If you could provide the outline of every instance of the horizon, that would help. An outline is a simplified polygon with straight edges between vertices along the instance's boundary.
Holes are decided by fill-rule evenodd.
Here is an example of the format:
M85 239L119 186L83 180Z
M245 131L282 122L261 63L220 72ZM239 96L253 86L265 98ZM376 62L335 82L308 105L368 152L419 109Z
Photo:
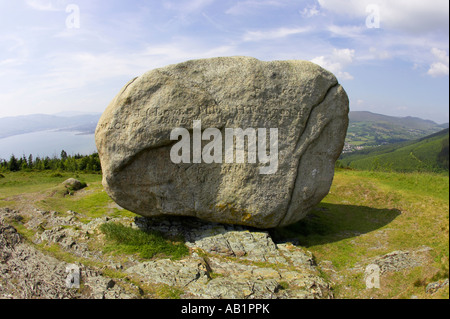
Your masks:
M64 117L70 117L88 115L100 115L103 113L101 112L86 112L70 110L54 113L39 113L23 114L10 116L0 117L0 119L8 118L13 117L31 116L36 115L44 115ZM435 121L431 119L423 118L411 115L397 116L390 115L386 114L377 113L372 111L366 110L350 110L350 112L367 112L372 114L385 116L399 118L413 118L425 121L430 121L435 123L438 125L449 124L448 120L443 122L439 121ZM60 113L63 113L67 115L63 115ZM70 113L75 113L71 115L70 114Z
M131 4L118 1L27 0L15 1L0 0L0 41L3 49L0 54L0 117L68 112L102 113L121 88L131 79L153 69L189 60L222 56L251 56L263 61L295 59L311 61L332 72L349 95L351 111L364 111L396 117L417 117L441 124L449 122L449 2L444 0L421 1L353 0L321 0L219 1L215 0L155 1L136 0Z

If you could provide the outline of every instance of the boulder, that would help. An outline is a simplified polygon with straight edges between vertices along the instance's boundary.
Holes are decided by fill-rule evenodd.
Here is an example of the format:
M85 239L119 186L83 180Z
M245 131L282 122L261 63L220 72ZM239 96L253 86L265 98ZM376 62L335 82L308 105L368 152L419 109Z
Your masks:
M266 228L288 225L302 219L328 192L332 182L335 163L343 148L348 122L348 97L333 74L310 62L304 61L279 61L265 62L249 57L224 57L189 61L152 70L126 84L112 101L102 115L96 129L95 137L103 172L103 184L108 194L118 205L143 216L177 215L182 216L194 216L204 220Z
M86 184L74 178L69 178L62 183L65 187L73 191L76 191L86 187Z

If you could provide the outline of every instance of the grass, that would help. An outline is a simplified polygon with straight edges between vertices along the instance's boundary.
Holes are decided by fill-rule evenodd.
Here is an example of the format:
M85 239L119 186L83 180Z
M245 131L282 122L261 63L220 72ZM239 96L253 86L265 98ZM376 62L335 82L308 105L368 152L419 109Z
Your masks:
M344 280L336 285L337 296L343 298L408 298L414 295L424 298L429 298L423 286L419 289L413 282L423 282L425 285L438 279L448 278L449 252L449 176L427 173L396 173L344 170L337 170L331 190L318 207L305 219L292 225L274 230L275 238L295 239L313 253L318 262L326 260L331 261L336 270L344 276ZM410 250L419 248L424 245L430 247L430 262L419 271L413 269L400 273L391 274L383 278L384 287L377 291L366 290L362 274L356 274L350 270L356 265L374 257L386 254L395 250Z
M312 252L318 264L324 261L330 261L334 269L341 278L336 280L334 273L322 269L324 277L334 282L334 293L337 298L409 298L414 295L423 298L448 298L448 287L433 295L426 294L425 289L429 283L448 278L449 268L449 176L431 173L400 173L338 169L329 193L315 209L303 220L290 226L272 230L271 234L275 239L294 242ZM28 207L36 207L42 210L57 211L64 215L67 210L77 211L79 220L101 217L132 217L136 215L124 209L118 208L105 192L101 183L101 174L72 174L61 172L2 172L4 178L0 178L0 206L29 212ZM165 256L172 258L180 258L189 252L180 240L165 238L160 234L146 232L110 222L102 226L107 251L122 258L125 254L132 254L144 259ZM373 258L398 250L414 250L424 245L431 248L427 262L423 266L383 275L380 289L365 289L364 274L351 269ZM76 192L71 196L59 196L55 191L63 181L71 177L87 182L87 187ZM171 287L160 286L151 288L151 294L177 298L181 292ZM35 234L24 226L26 220L13 222L17 230L31 240ZM43 250L60 258L70 260L77 257L64 254L52 247L42 246ZM271 267L266 263L260 267ZM99 239L99 247L104 243Z
M88 193L83 194L79 196L67 197L54 196L43 199L38 203L38 207L44 210L48 210L65 211L70 210L85 214L93 218L101 217L105 215L109 209L108 205L112 202L106 192L97 191L99 187L93 186Z
M385 143L393 143L403 141L416 139L434 133L440 129L439 127L429 128L414 128L410 127L407 129L402 125L391 123L375 121L376 122L368 121L351 121L348 129L346 142L352 145L373 146Z
M77 179L82 180L88 184L94 182L101 181L101 175L97 174L90 174L76 173L62 172L56 173L52 171L40 171L30 172L21 171L17 172L6 172L2 173L4 177L0 179L0 200L10 197L26 193L40 192L44 189L49 189L58 185L67 179L72 177Z
M33 171L30 172L8 172L2 173L5 177L0 180L0 207L7 207L17 209L24 209L31 205L41 210L56 211L64 213L70 210L84 215L88 218L95 218L107 216L112 217L133 217L137 215L125 209L119 208L103 189L102 182L102 175L98 174L70 173L71 172ZM69 178L75 178L85 183L87 187L77 191L67 189L61 184Z
M100 226L100 229L105 235L110 244L104 248L106 252L118 252L128 254L137 254L144 259L150 259L157 255L163 255L172 259L178 259L189 254L189 249L180 240L176 241L172 241L165 238L159 232L146 232L139 229L134 229L118 223L105 223Z
M368 149L352 153L343 154L341 160L343 165L362 170L377 170L411 172L421 171L432 172L446 172L448 176L448 140L449 136L448 129L417 140L381 146Z

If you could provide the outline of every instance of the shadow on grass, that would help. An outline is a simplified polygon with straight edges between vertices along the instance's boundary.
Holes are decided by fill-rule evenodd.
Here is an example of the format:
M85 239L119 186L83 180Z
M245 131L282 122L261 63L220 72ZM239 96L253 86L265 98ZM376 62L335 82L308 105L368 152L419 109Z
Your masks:
M290 242L303 247L307 247L339 241L348 238L356 237L360 235L374 231L392 222L401 212L397 209L378 209L364 206L344 205L322 203L310 212L306 218L294 224L285 227L281 227L270 230L271 235L275 242L279 243L284 242Z

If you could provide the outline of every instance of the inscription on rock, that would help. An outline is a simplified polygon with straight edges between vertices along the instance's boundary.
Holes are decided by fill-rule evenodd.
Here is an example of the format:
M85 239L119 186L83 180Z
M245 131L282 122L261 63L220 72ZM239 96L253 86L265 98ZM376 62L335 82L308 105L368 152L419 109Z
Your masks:
M267 228L291 224L303 218L328 193L334 174L334 165L343 148L348 122L348 97L333 74L310 62L302 61L279 61L265 62L249 57L227 57L189 61L150 71L126 84L109 105L100 119L96 132L96 142L102 164L104 189L120 206L144 216L176 215L197 217L205 220ZM196 151L192 149L189 163L175 163L170 156L172 148L177 141L171 140L171 132L177 128L185 128L191 133L194 121L201 121L202 133L209 128L215 128L224 137L226 128L233 129L277 129L277 169L271 174L260 174L261 165L248 160L227 162L214 157L217 148L206 156L207 161L193 162ZM250 153L257 149L248 146L248 136L241 149L245 158L255 158ZM265 154L271 154L268 142ZM200 153L208 140L201 143Z

